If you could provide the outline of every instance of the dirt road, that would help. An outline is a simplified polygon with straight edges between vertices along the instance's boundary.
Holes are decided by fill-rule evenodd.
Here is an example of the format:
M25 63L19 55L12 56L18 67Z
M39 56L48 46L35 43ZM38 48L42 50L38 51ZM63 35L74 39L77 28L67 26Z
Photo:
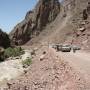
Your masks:
M85 78L89 81L88 79L90 78L90 53L85 52L81 51L74 53L72 52L68 53L64 53L60 52L58 53L62 59L67 60L65 61L69 62L70 66L71 65L77 70L84 75L85 75Z
M16 80L12 81L10 81L10 87L6 87L8 88L4 90L89 90L90 90L90 88L88 89L87 88L85 80L80 76L79 75L78 73L74 71L72 67L67 64L69 63L67 63L62 60L61 61L61 56L59 59L59 55L57 55L56 51L54 49L50 48L42 47L44 48L42 48L38 51L37 52L37 53L36 57L33 58L33 61L28 71L25 75L23 75ZM43 58L44 59L40 60L41 54L42 56L43 51L46 51L46 53Z

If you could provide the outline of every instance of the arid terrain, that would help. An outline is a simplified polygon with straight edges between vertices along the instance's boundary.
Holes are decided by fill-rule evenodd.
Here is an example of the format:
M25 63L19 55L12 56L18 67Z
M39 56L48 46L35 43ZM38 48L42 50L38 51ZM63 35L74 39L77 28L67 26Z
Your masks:
M68 57L63 55L66 53L59 54L61 53L57 53L54 49L46 47L43 47L42 49L37 52L37 56L33 59L33 63L32 64L29 68L28 72L26 74L22 75L19 77L17 78L19 79L12 81L14 80L9 81L7 85L8 86L8 90L21 90L19 89L24 90L50 90L48 89L53 90L88 90L90 89L89 85L90 83L85 80L87 80L84 75L85 74L81 73L81 70L77 67L78 69L74 68L76 67L71 67L74 65L70 63L65 58ZM44 56L42 60L40 60L41 54L42 56L43 51L46 51L46 54ZM70 60L72 59L67 58ZM74 64L75 66L76 64L76 63ZM70 56L72 57L71 54ZM65 57L64 59L63 56ZM88 80L89 82L89 77ZM74 57L73 59L75 59ZM5 89L7 90L7 88ZM72 61L73 63L73 60Z
M24 20L16 25L12 31L10 33L8 37L10 38L9 46L13 46L15 47L19 46L23 48L25 52L25 54L23 54L18 57L12 57L8 58L3 62L0 63L0 90L90 90L90 1L88 0L62 0L62 3L58 0L39 0L35 8L35 9L28 11L26 15ZM67 49L68 47L71 49L68 53L68 51L64 52L57 49L59 48L54 48L53 45L57 47L57 43L59 46L61 45ZM26 59L29 58L33 61L28 66L28 67L23 66L21 62ZM2 42L0 46L4 48L3 46L4 44L6 45L2 38L1 37ZM74 51L74 46L77 46L78 50ZM68 46L69 47L63 45L70 45ZM3 34L2 31L1 34Z

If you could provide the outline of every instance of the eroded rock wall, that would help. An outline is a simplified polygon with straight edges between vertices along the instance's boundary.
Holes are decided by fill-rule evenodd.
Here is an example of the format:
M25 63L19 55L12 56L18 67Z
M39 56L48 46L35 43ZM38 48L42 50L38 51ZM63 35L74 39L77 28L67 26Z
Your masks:
M59 13L60 11L60 4L58 0L39 0L38 4L37 4L35 9L31 11L27 12L25 19L20 23L17 25L15 27L10 34L10 39L12 40L13 44L20 45L24 44L29 40L38 35L39 35L39 34L47 24L48 23L52 22L56 17Z

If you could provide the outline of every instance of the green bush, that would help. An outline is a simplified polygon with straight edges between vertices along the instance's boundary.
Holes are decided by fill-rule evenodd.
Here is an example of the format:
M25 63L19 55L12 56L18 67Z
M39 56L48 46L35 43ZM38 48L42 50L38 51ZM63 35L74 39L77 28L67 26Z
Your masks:
M29 58L23 61L22 62L23 67L26 67L31 65L32 61L32 60L33 59Z
M20 47L13 48L9 47L10 48L5 49L4 55L6 58L19 56L23 54L24 54L24 52L22 48Z

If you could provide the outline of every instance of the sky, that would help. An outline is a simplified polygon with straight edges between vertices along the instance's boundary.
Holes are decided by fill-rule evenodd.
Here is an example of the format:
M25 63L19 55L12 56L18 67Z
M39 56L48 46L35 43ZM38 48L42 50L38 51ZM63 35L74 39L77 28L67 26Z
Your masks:
M4 31L8 33L13 29L16 24L23 20L27 12L28 11L33 9L37 2L37 0L0 0L0 28Z

